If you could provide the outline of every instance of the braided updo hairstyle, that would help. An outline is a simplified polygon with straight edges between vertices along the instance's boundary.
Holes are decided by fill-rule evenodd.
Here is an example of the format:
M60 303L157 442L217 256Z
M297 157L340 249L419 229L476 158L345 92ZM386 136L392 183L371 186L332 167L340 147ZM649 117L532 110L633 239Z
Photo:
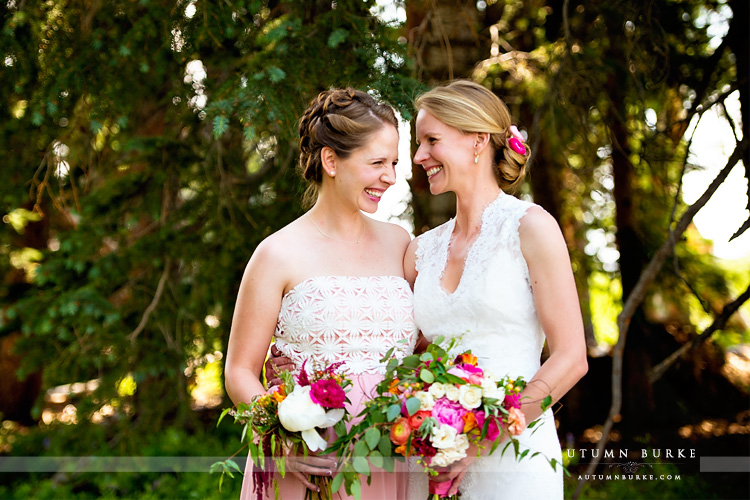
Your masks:
M491 145L494 151L493 160L494 170L500 186L504 191L511 192L515 191L525 176L527 161L530 155L530 150L527 144L525 154L520 154L508 147L510 135L511 118L506 106L500 98L482 85L466 80L457 80L447 85L437 87L419 96L415 103L417 110L425 109L440 121L465 133L489 133Z
M323 147L329 147L342 159L348 158L353 151L364 146L369 137L386 124L391 124L398 130L398 122L394 111L389 105L378 102L367 93L351 88L325 90L311 101L310 105L301 117L299 125L300 146L299 169L304 179L308 181L308 186L302 203L308 207L313 205L323 178L323 170L321 160L321 151Z

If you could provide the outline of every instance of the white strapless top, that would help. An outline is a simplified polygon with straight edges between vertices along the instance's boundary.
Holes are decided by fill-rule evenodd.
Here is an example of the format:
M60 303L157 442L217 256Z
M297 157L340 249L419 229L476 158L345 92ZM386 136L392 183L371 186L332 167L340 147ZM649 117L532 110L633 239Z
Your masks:
M385 365L380 361L390 348L395 347L394 353L400 358L412 353L417 337L417 330L413 317L413 295L408 283L400 276L320 276L307 279L298 284L283 296L275 333L277 347L299 367L307 360L323 367L343 360L345 371L352 375L385 373Z

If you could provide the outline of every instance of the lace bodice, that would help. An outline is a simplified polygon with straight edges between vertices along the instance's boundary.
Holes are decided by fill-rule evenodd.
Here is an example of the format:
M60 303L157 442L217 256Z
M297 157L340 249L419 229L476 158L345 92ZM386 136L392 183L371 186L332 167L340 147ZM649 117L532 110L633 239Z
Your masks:
M538 319L529 281L528 267L521 251L518 229L521 219L532 204L501 193L482 213L480 233L467 254L463 273L455 292L449 293L441 286L441 278L446 265L451 237L455 224L453 219L419 237L416 266L418 273L415 285L415 318L418 326L429 341L440 335L448 337L462 336L460 348L470 349L479 357L481 365L488 368L498 376L508 374L514 376L523 375L528 381L539 368L544 336Z
M417 332L413 317L413 295L407 282L399 276L321 276L307 279L294 287L283 297L275 333L277 347L300 368L306 359L325 365L340 361L345 361L344 369L350 374L385 373L385 366L379 361L391 347L396 347L395 354L402 357L412 352L416 340ZM399 343L404 338L407 342Z

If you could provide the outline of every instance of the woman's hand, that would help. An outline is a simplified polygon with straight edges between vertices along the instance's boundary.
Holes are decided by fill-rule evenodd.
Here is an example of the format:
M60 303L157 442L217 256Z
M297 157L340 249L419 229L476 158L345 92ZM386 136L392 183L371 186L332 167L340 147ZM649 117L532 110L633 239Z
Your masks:
M266 379L268 383L268 388L275 386L281 385L283 381L279 378L279 373L285 371L290 371L294 370L295 366L293 361L282 354L275 345L271 345L270 350L270 355L265 363Z
M286 457L286 470L301 482L308 489L319 492L320 488L314 484L309 479L309 475L329 477L333 477L337 470L337 464L336 460L332 458L319 456L309 453L307 457L301 455L288 453Z
M448 496L456 495L460 485L470 465L477 460L477 446L472 442L466 452L466 457L453 463L447 467L437 468L438 475L430 477L430 483L452 483L447 493Z

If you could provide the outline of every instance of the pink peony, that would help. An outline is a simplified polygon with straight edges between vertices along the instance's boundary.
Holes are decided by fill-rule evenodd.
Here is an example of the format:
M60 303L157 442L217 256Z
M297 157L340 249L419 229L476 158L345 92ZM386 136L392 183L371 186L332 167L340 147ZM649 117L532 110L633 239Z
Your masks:
M512 393L505 396L503 404L506 409L516 408L519 409L521 408L520 395L516 393Z
M439 422L455 428L458 433L462 433L465 425L463 418L466 411L460 403L451 401L446 398L441 398L436 401L432 411L432 416L438 420Z
M447 372L451 374L457 376L470 383L478 385L481 385L481 381L483 376L483 372L480 368L470 364L453 365Z
M487 433L486 438L492 441L496 440L500 433L497 421L497 417L490 416L490 420ZM475 415L479 429L481 430L484 428L485 420L485 415L484 411L477 411Z
M335 380L329 379L323 379L315 382L311 384L310 396L313 401L314 402L325 408L344 408L345 396L344 390L337 384Z

